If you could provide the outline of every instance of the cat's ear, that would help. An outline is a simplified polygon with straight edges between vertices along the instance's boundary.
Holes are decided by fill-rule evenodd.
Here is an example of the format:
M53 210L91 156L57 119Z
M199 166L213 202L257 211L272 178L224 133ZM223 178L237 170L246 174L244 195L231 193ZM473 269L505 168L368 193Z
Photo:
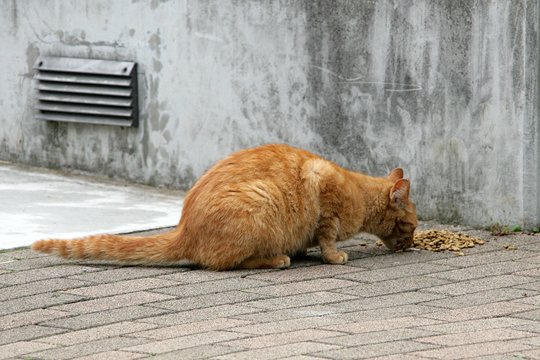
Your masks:
M394 182L395 182L398 180L403 178L404 174L403 170L400 168L394 168L387 177L390 180Z
M395 207L403 207L404 203L408 199L410 187L410 182L406 179L398 179L394 184L390 192L391 205Z

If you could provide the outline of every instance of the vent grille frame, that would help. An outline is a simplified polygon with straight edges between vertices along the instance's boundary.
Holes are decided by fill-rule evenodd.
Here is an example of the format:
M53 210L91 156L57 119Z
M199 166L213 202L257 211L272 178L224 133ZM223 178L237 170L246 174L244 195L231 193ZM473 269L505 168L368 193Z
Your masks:
M138 108L137 63L132 62L63 57L41 56L36 59L33 67L35 71L34 80L36 84L35 118L38 120L83 123L129 127L137 127L139 123Z

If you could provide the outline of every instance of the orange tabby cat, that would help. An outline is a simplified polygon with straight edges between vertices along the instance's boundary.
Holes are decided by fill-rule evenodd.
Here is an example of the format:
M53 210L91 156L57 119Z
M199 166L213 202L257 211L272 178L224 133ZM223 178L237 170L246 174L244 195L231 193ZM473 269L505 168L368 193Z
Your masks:
M180 222L172 232L143 237L112 235L100 235L71 240L40 240L32 245L33 250L48 253L55 253L66 258L85 259L103 259L152 264L167 263L187 259L213 270L268 268L287 268L290 264L290 256L304 253L308 247L319 245L324 262L332 264L346 264L348 257L346 253L336 249L336 241L344 241L359 232L367 232L379 236L390 250L401 250L412 246L413 233L417 224L415 206L409 199L409 181L403 178L403 171L399 168L392 171L387 178L377 178L349 171L312 153L286 145L267 145L237 152L219 162L200 178L186 196Z

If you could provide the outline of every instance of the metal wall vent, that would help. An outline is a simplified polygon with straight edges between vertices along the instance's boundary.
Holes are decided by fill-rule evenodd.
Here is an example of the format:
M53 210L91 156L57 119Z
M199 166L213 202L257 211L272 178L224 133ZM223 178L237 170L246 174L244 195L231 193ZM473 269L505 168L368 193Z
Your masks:
M37 70L35 77L37 81L37 96L36 107L38 111L36 118L41 120L86 123L138 127L137 64L132 62L111 61L58 57L38 57L33 68Z

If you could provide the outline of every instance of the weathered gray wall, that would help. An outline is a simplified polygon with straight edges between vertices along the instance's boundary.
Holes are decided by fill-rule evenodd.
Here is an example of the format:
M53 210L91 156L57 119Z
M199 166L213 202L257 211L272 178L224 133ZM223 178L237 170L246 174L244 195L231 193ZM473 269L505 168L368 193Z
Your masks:
M188 188L214 161L235 150L268 142L283 142L313 150L349 168L381 176L394 166L403 166L413 181L413 191L421 217L476 225L540 222L539 200L540 188L539 164L537 68L538 54L538 3L533 0L491 1L487 0L243 1L225 0L173 1L83 0L0 1L0 70L0 159L45 166L75 168L156 185ZM137 129L39 122L32 119L33 63L39 54L138 61L140 75L141 126Z

